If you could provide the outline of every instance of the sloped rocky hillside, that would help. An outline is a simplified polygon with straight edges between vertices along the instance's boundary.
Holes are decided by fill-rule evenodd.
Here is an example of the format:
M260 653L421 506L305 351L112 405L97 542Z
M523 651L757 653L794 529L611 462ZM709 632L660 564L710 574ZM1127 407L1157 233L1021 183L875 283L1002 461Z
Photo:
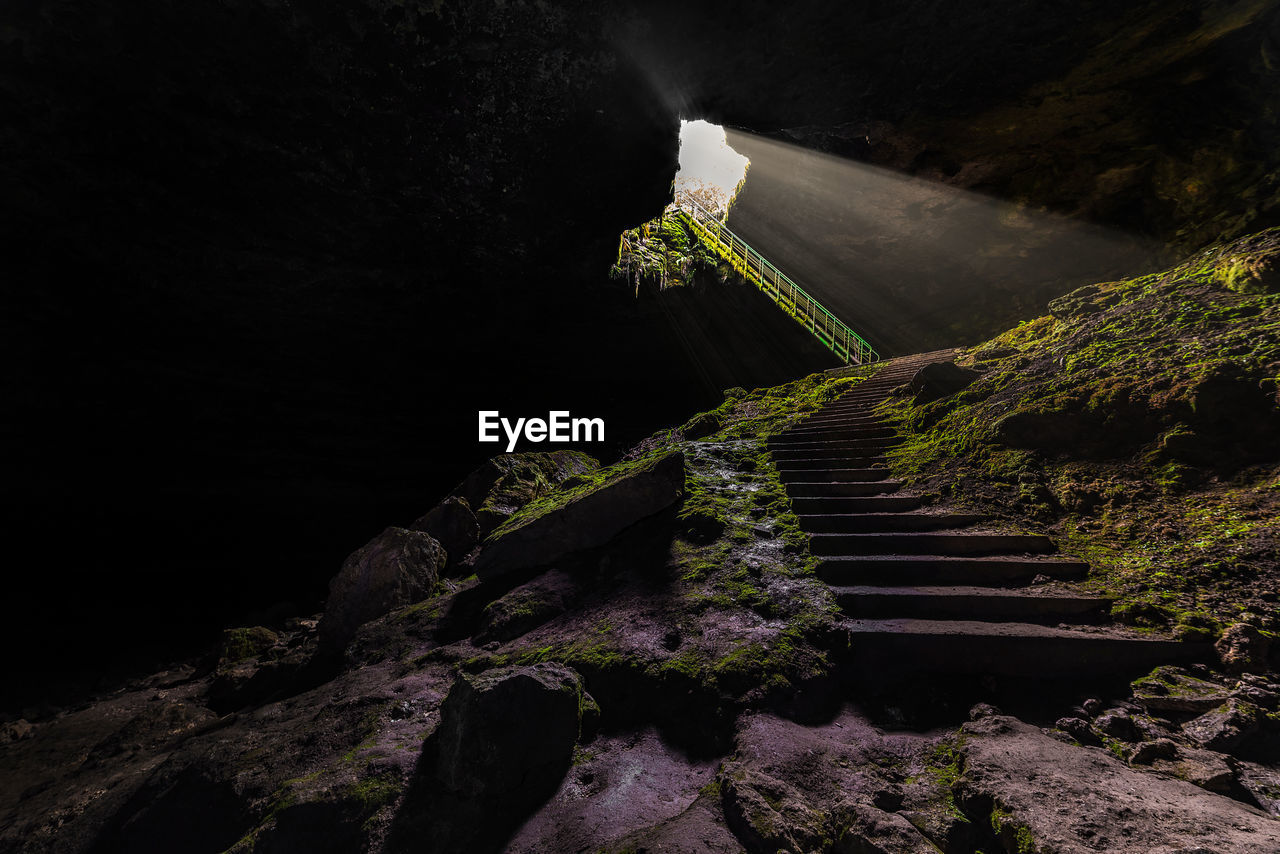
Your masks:
M1020 326L960 359L923 369L890 407L909 433L892 466L939 506L979 505L1018 527L1053 531L1064 550L1089 554L1095 572L1083 582L1115 594L1117 613L1138 626L1217 640L1217 663L1161 668L1127 682L946 678L883 680L854 672L844 618L812 557L764 439L864 382L875 367L815 374L772 389L726 391L723 405L651 436L609 467L577 452L497 456L416 521L402 520L350 556L333 578L323 614L228 630L212 653L66 708L35 708L3 725L0 850L29 852L536 851L964 852L1225 850L1263 854L1280 846L1280 686L1275 677L1275 449L1261 426L1276 416L1276 297L1269 271L1277 236L1266 231L1140 280L1100 285L1055 302L1052 316ZM883 661L886 677L909 663Z

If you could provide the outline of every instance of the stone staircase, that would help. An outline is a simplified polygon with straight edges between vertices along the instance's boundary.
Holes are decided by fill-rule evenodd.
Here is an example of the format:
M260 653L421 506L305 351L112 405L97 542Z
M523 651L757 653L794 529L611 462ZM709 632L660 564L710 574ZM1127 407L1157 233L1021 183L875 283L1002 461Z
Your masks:
M902 483L892 478L883 454L902 439L873 411L894 389L906 383L926 364L953 359L956 351L947 350L887 361L873 376L790 429L771 438L770 450L814 554L820 557L819 571L847 616L855 662L870 673L882 669L1055 678L1135 672L1170 662L1208 659L1210 646L1162 639L1108 625L1109 601L1046 582L1084 578L1090 567L1081 561L1054 556L1055 546L1047 536L996 531L980 515L927 509L919 496L902 492Z

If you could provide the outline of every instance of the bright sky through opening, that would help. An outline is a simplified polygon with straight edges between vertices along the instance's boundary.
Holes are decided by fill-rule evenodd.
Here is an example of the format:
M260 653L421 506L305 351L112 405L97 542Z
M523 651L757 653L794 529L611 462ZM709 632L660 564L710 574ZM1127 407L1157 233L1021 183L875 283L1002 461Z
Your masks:
M690 197L714 214L723 215L746 177L749 159L728 146L724 128L701 120L681 121L679 164L675 179L676 201Z

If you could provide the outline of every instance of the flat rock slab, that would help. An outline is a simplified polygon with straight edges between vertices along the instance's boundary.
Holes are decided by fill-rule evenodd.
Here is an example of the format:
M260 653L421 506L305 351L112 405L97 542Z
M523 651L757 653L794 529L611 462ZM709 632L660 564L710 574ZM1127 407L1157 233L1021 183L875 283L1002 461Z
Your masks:
M700 809L693 809L702 789L715 779L718 759L690 759L679 749L665 743L653 728L637 732L602 737L580 747L577 761L554 796L535 813L506 845L508 854L529 854L552 851L596 851L628 848L614 843L630 835L649 837L657 826L677 820L692 836L703 837L708 846L650 850L740 850L713 804L710 821L695 821ZM691 831L695 823L701 831ZM716 840L726 844L716 848Z
M1041 730L1008 717L994 716L964 725L964 771L956 786L961 800L970 812L988 804L1004 840L1034 840L1034 849L1065 854L1130 851L1151 854L1198 852L1217 854L1274 854L1280 850L1280 822L1257 809L1185 782L1128 767L1101 748L1072 746L1045 735Z
M852 619L841 624L849 633L852 652L858 665L871 673L887 670L1042 677L1049 672L1060 678L1139 672L1172 660L1195 660L1209 655L1209 645L1134 636L1110 626L1061 628L1022 622L996 622L899 618L895 619Z
M493 533L483 545L474 565L477 576L485 580L511 572L549 564L569 553L602 545L627 527L672 505L682 495L684 484L684 458L682 452L674 451L626 471L599 484L580 488L566 496L563 501L534 513L527 510Z

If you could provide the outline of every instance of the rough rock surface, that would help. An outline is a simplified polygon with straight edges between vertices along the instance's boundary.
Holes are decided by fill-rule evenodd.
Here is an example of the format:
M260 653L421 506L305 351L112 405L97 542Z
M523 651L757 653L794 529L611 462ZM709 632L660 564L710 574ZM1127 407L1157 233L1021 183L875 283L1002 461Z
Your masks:
M574 765L554 796L524 824L506 848L513 854L539 854L550 851L627 850L627 843L619 841L630 835L643 836L647 841L629 840L634 850L705 850L696 846L708 842L711 850L741 851L741 846L727 829L717 801L706 802L701 791L713 783L719 760L695 757L663 740L656 730L649 728L640 731L603 735L579 749ZM689 849L673 849L652 842L653 830L674 825L690 832L692 823L702 827L683 842ZM716 839L727 845L721 850L713 846ZM709 821L696 821L700 815L710 815Z
M549 775L557 783L578 737L582 691L581 679L572 670L552 662L525 667L501 669L474 676L461 674L442 705L434 776L447 790L461 796L500 799L524 795L523 788L542 789Z
M1223 666L1232 673L1255 672L1265 672L1269 667L1269 660L1272 644L1269 638L1261 633L1257 627L1244 623L1234 623L1225 629L1215 645Z
M477 544L480 534L480 526L466 499L454 496L450 496L412 524L409 529L428 534L444 548L447 555L445 570L454 568Z
M962 844L969 836L968 821L956 812L935 783L928 759L938 734L884 731L856 710L848 707L824 724L805 726L767 714L751 715L740 725L734 757L724 765L719 776L723 808L730 827L753 854L793 851L835 850L841 852L879 851L926 852Z
M447 559L445 551L434 539L422 532L390 527L346 559L340 572L330 582L330 595L319 627L322 640L329 647L342 647L361 625L396 608L413 603L431 594Z
M570 494L562 503L540 512L516 519L486 540L474 565L476 573L483 579L545 564L571 552L604 544L625 528L670 506L681 496L684 484L684 455L674 451L597 485L592 485Z
M1133 770L1102 749L1067 745L1044 734L1039 729L1009 717L992 717L963 726L964 771L956 786L967 813L991 815L999 837L1009 840L1004 850L1048 850L1068 854L1103 851L1138 851L1160 854L1196 850L1268 854L1280 849L1280 824L1263 812L1221 795L1208 794L1190 783Z
M1194 676L1179 667L1165 666L1156 668L1151 674L1133 682L1134 699L1150 710L1170 712L1199 714L1223 704L1230 695L1230 689L1219 683Z
M936 362L924 366L912 378L909 384L910 391L914 393L914 404L921 405L934 402L967 388L982 374L978 371L961 367L952 362Z
M1232 751L1259 729L1262 711L1250 703L1232 698L1222 705L1184 724L1182 730L1192 741L1208 749L1223 751Z
M532 809L554 792L570 765L581 722L582 684L577 673L557 663L545 663L524 667L501 668L477 675L461 674L440 707L440 724L423 748L423 759L388 836L389 851L419 851L422 839L431 839L433 850L443 853L494 849Z
M599 462L581 451L563 451L515 453L493 457L470 474L453 491L452 496L464 499L478 521L480 538L485 537L525 505L571 477L599 469Z
M512 640L547 622L565 611L567 605L576 593L576 584L568 574L557 570L552 570L525 584L518 586L487 605L482 612L480 630L476 637L477 643L504 642Z

